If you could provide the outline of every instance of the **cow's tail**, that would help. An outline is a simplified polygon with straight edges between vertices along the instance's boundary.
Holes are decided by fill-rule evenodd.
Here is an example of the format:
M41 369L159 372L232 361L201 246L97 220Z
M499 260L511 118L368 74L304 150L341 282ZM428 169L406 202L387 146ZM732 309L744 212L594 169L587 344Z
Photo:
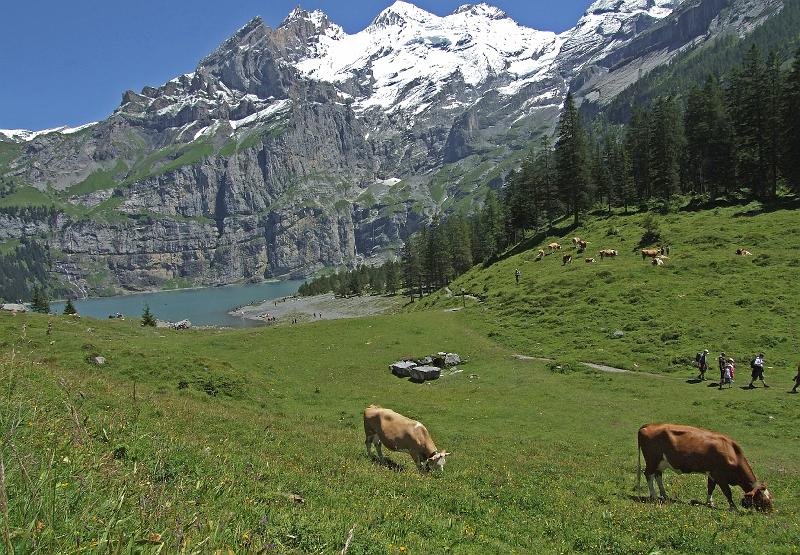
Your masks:
M638 461L637 470L636 485L635 487L637 494L640 490L642 469L641 471L642 453L641 446L638 440L638 432L637 434L637 447Z

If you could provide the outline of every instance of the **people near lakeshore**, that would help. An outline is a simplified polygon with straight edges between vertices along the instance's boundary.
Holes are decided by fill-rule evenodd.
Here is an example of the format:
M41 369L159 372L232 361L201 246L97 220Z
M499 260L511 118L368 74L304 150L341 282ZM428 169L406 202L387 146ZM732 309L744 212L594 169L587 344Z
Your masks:
M699 355L696 361L699 369L699 374L697 379L704 381L706 380L705 375L708 367L707 360L707 356L709 353L708 349L704 349Z
M764 371L765 357L763 353L759 353L753 360L751 363L751 381L748 388L754 388L754 382L758 379L760 379L764 387L766 388L770 387L766 383L764 379Z
M800 387L800 363L798 364L797 373L794 379L794 381L795 385L791 391L791 393L797 393L798 387Z
M521 273L519 269L516 269L515 272L515 276L516 284L519 284L521 276Z

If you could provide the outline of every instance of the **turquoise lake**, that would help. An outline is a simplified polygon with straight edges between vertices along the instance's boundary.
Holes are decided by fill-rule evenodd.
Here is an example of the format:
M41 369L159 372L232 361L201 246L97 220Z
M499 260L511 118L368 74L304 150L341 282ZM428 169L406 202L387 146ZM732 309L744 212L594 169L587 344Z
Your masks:
M190 320L193 325L207 325L237 327L252 327L262 325L258 322L232 316L227 312L237 307L257 302L284 297L295 293L303 281L295 280L219 287L163 291L158 292L94 298L72 301L80 315L106 319L110 314L121 313L127 318L140 318L145 305L149 305L152 312L157 319L175 322L185 319ZM52 302L51 312L62 313L65 302Z

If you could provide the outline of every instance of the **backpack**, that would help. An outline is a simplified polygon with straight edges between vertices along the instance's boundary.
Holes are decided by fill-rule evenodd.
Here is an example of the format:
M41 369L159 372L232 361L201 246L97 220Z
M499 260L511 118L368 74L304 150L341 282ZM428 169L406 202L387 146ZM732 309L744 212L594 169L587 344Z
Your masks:
M699 363L701 361L703 352L698 352L695 357L695 362Z
M759 368L759 365L756 364L757 358L753 358L750 363L750 367L754 370Z

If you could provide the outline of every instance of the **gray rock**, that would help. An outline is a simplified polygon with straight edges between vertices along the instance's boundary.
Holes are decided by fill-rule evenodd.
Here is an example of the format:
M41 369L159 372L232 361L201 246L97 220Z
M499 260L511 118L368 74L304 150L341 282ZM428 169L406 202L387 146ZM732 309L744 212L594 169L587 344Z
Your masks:
M191 322L187 319L185 319L180 321L173 324L173 328L177 330L190 329L192 326Z
M625 332L621 330L616 330L618 331L613 332L612 337L615 338L620 338L624 336L625 334Z
M106 361L105 357L101 356L97 356L92 359L94 364L98 366L100 366L104 365Z
M16 303L7 303L0 305L0 310L12 312L27 312L28 308L25 305Z
M455 353L448 353L445 355L444 362L445 366L455 366L461 363L462 361L459 355Z
M390 369L392 373L396 376L401 377L409 377L411 369L417 366L415 362L409 361L399 361L390 365Z
M427 380L439 379L442 369L434 366L417 366L409 370L410 378L414 381L421 382Z

